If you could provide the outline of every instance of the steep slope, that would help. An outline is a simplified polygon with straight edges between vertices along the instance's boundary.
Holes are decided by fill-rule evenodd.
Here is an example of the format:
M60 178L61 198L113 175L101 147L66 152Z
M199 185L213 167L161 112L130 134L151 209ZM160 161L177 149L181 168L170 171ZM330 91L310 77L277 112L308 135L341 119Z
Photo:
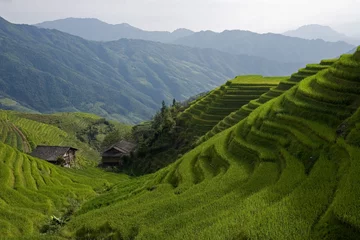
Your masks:
M185 239L358 239L360 235L360 217L359 162L360 152L358 123L360 108L360 47L354 55L344 55L328 69L302 80L298 85L258 108L240 123L205 142L181 158L177 162L153 175L138 179L137 183L130 187L120 183L106 194L87 202L62 231L63 236L86 236L90 238Z
M11 24L0 18L0 90L1 106L7 109L23 109L36 111L41 113L78 111L89 112L112 119L133 123L148 119L156 112L162 100L169 102L174 98L178 100L183 100L200 92L208 91L223 83L224 79L228 79L238 74L250 74L257 73L267 75L284 75L299 64L282 64L254 57L232 55L209 49L205 50L138 40L122 40L114 42L102 43L87 41L58 31L41 29L32 26Z
M251 101L237 110L233 112L227 116L217 124L198 141L201 142L205 141L216 134L224 130L233 126L245 118L250 115L250 113L263 104L279 96L291 88L297 85L299 82L308 77L317 74L318 72L329 68L337 59L331 59L327 60L323 60L318 64L308 64L305 68L301 69L296 73L289 78L282 81L277 86L272 88L267 92L260 96L260 98Z
M49 145L72 146L79 149L78 156L78 161L79 165L90 165L97 166L99 162L100 158L99 150L102 142L107 134L115 132L124 137L130 134L131 127L120 123L109 121L95 115L80 113L65 113L50 115L29 114L10 111L6 111L0 110L0 141L6 144L26 153L30 153L38 145Z
M51 222L51 216L68 218L84 200L91 198L106 190L115 182L127 180L127 177L123 175L105 173L99 170L94 169L90 170L79 170L75 171L57 167L42 160L34 158L0 142L0 213L0 238L5 239L20 239L24 238L39 239L51 239L50 237L43 234L56 232L57 226ZM97 176L96 181L92 180L94 175Z
M51 220L51 215L63 220L70 217L82 202L98 195L107 190L114 184L129 179L124 175L106 173L98 169L88 167L80 169L78 163L76 169L65 169L28 155L38 144L60 145L70 145L79 149L76 162L82 164L94 162L99 159L99 153L86 143L76 138L77 132L86 129L91 125L93 129L99 126L98 122L101 118L93 115L80 113L68 113L52 115L25 114L16 112L0 110L0 215L0 239L51 239L47 234L55 233L61 224ZM101 133L91 132L97 137L101 137ZM112 126L109 122L103 125ZM125 130L125 126L120 126Z
M231 113L237 110L250 101L256 99L261 95L268 91L271 88L276 86L281 80L285 80L285 77L264 77L254 75L256 76L239 76L234 79L229 81L224 85L210 92L210 93L191 104L178 118L184 120L184 125L191 127L197 136L201 136L211 129L223 119Z
M337 57L343 53L350 50L355 46L342 42L333 43L320 40L308 40L284 36L282 35L269 33L265 34L259 34L247 31L234 30L232 31L225 31L221 33L216 33L209 31L203 31L175 41L174 43L193 47L208 48L212 48L231 53L244 54L266 58L267 59L285 62L301 62L305 63L312 62L319 62L321 59Z
M174 41L179 38L188 36L194 33L190 30L186 29L178 29L173 32L159 31L145 31L125 23L121 24L109 24L96 19L67 18L68 19L61 19L53 21L48 21L34 25L41 28L54 29L74 35L88 40L99 41L113 41L121 39L121 38L146 40L167 43Z
M306 39L321 39L327 41L333 42L342 41L347 42L347 43L356 45L360 44L360 39L351 38L343 34L336 31L330 27L329 26L325 26L314 24L310 24L312 25L308 25L302 26L295 30L290 30L288 31L283 33L283 35L292 37L296 37Z

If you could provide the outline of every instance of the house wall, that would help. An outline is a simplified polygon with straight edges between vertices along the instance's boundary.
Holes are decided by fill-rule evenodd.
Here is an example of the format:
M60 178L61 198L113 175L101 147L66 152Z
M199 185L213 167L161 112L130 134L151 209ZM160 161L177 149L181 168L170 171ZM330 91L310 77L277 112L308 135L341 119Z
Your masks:
M105 166L121 166L123 165L123 161L121 157L103 157L102 160L102 165Z
M64 154L63 158L65 162L64 166L69 167L73 166L75 164L76 152L76 151L71 149L69 150Z

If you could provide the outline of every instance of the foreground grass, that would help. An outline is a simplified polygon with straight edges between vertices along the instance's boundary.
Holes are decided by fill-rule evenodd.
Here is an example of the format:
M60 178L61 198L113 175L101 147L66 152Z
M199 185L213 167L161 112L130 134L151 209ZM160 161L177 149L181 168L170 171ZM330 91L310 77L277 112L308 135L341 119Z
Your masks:
M1 238L18 238L22 236L33 236L33 238L40 237L42 233L47 233L46 225L50 223L50 217L53 215L59 217L71 211L75 211L78 206L84 201L96 196L101 193L108 190L114 182L118 182L127 179L127 176L111 174L95 169L70 170L58 167L41 160L32 157L19 151L8 145L0 143L0 215L0 228Z

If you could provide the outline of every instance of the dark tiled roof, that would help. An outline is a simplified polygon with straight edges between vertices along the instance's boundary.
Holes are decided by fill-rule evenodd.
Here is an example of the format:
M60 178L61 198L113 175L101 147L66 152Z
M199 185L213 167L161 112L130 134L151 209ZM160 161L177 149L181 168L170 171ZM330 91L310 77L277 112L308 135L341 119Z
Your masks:
M104 151L103 156L121 156L125 154L129 154L131 152L136 148L136 144L123 140L115 144L106 150ZM108 151L113 150L113 149L117 151L117 153L107 153Z
M67 151L71 149L77 151L78 149L70 147L54 146L37 146L35 150L31 153L31 157L32 156L49 161L54 162L52 161L57 161L59 157L62 157Z

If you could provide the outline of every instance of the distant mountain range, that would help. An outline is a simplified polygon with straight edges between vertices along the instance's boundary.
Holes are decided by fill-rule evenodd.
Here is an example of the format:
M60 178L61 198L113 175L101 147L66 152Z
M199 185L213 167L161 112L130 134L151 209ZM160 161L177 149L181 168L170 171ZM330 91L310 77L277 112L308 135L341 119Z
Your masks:
M259 34L247 31L234 30L232 31L225 31L221 33L217 33L209 31L204 31L176 40L174 43L187 46L203 48L212 48L227 52L234 54L243 54L261 57L271 60L275 60L283 62L317 62L325 58L332 58L340 55L345 52L347 52L355 46L344 42L326 42L320 39L314 40L309 40L298 38L290 37L278 34L266 33L268 34Z
M282 34L284 35L293 37L297 37L305 39L321 39L323 40L332 42L343 41L351 44L358 45L360 44L360 38L358 39L349 37L344 34L338 32L328 26L314 24L310 25L306 25L299 28L295 30L291 30L284 33Z
M8 109L25 109L45 113L64 111L79 111L95 113L102 116L127 122L138 122L148 119L159 109L162 100L169 102L174 98L178 100L184 100L199 93L212 89L237 75L243 74L288 75L305 64L303 63L285 64L260 58L241 55L234 55L211 49L197 49L183 46L158 43L149 41L124 39L106 43L90 41L55 30L41 29L33 26L12 24L1 18L0 20L0 107Z
M360 39L360 21L357 21L353 22L349 22L341 24L334 25L333 28L337 31L341 32L347 35L348 36L358 39Z
M97 19L88 19L70 18L58 20L45 22L34 25L41 28L53 29L57 29L57 30L81 37L88 40L101 41L113 41L118 40L122 38L134 39L138 39L168 43L174 41L179 38L187 36L193 34L192 30L184 29L179 29L173 32L161 31L145 31L125 23L119 24L114 25L103 22Z
M357 51L357 47L348 52L348 54L352 54L356 52Z
M236 30L219 33L210 31L194 32L184 29L178 30L172 33L168 32L149 32L124 24L113 25L102 22L96 19L79 19L72 18L68 19L59 20L37 24L38 27L55 29L90 40L94 40L109 41L121 38L138 39L156 41L181 45L199 48L210 48L233 54L242 54L264 58L275 61L288 63L303 62L317 62L322 59L336 57L354 48L354 46L345 42L332 43L321 40L309 40L301 39L285 36L278 34L259 34L247 31Z

